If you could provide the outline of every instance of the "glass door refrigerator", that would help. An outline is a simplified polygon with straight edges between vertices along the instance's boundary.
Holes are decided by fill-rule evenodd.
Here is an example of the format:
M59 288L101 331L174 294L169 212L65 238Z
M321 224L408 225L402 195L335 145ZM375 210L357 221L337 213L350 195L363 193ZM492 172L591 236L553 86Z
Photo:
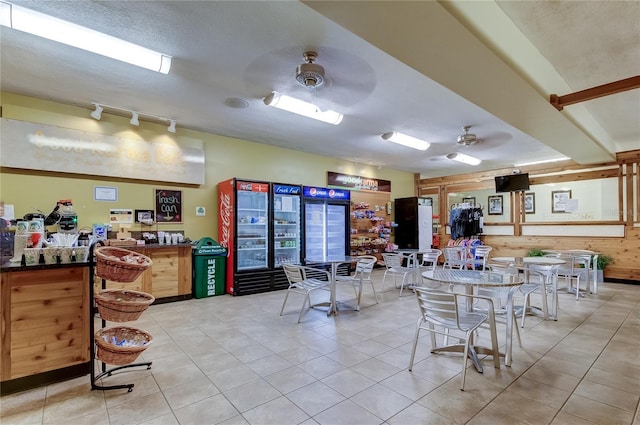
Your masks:
M298 186L274 183L272 185L273 211L273 252L274 256L273 263L273 268L280 268L284 264L301 264L301 248L302 244L301 219L301 200L302 188Z
M270 263L270 183L266 182L242 180L234 178L218 183L219 218L218 233L218 242L223 246L227 247L228 251L226 285L226 292L233 295L241 295L266 291L272 289L272 273Z
M322 262L340 259L349 254L350 250L349 238L350 232L349 210L350 206L350 192L346 190L303 186L304 254L304 262Z

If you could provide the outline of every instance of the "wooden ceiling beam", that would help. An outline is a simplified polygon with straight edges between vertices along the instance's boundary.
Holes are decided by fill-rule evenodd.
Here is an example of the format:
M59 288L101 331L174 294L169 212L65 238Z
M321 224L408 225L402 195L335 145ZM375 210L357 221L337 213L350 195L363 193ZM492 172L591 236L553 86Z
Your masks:
M554 94L550 94L550 102L558 111L562 111L565 106L590 100L597 98L630 90L640 88L640 75L606 84L561 96Z

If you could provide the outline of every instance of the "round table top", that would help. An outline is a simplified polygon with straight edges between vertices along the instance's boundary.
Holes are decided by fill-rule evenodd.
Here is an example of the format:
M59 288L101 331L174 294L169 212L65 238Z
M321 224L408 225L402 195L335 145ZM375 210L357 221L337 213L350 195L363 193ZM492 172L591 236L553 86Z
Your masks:
M599 255L599 253L594 251L589 250L573 249L560 250L548 249L543 249L542 252L552 254L560 254L580 256L583 255Z
M447 283L472 285L498 287L515 286L523 284L523 278L512 274L505 274L496 272L472 270L448 269L442 269L438 268L432 271L426 271L421 274L426 279Z
M559 258L534 256L536 257L491 257L489 262L495 262L503 264L513 265L517 266L538 265L556 265L565 264L567 261Z

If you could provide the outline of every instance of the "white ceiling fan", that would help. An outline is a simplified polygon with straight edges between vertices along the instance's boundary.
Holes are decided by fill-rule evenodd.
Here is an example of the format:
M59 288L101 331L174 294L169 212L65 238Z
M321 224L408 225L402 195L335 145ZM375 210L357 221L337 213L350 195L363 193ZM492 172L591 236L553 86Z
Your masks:
M471 126L464 126L463 128L464 134L459 135L457 139L457 144L463 146L470 146L475 145L475 144L480 142L476 135L477 134L469 133Z

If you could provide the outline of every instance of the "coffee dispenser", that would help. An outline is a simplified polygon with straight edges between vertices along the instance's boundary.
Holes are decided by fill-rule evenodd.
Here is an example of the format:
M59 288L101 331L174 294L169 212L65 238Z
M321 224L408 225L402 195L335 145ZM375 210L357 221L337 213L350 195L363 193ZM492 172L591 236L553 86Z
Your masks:
M70 200L60 200L58 204L60 207L59 211L60 217L58 224L58 233L75 234L78 232L78 219L77 214L73 208L72 201Z

